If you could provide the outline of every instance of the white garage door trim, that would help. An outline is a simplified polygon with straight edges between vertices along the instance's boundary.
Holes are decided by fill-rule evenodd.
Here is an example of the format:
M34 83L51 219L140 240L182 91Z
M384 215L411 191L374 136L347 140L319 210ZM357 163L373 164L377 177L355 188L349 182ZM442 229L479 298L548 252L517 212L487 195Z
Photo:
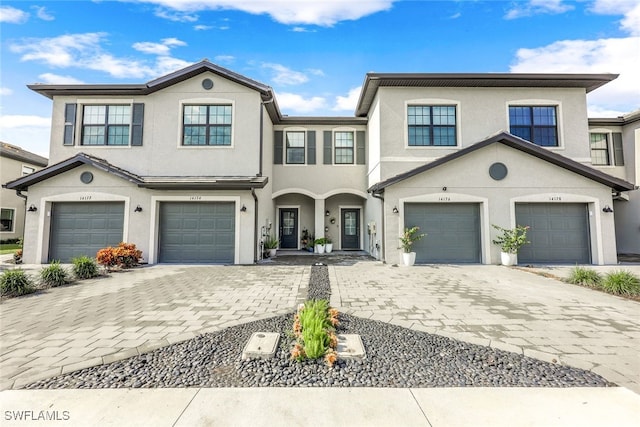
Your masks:
M240 216L241 196L222 196L199 195L195 196L151 196L150 218L151 218L150 224L149 259L149 263L154 264L158 263L160 212L160 202L234 202L236 206L234 220L236 225L235 229L234 252L234 263L239 263L240 257L240 233L241 225Z
M392 248L398 248L398 242L397 236L401 235L405 227L404 220L404 203L476 203L480 205L479 209L480 213L480 228L481 264L490 264L491 243L487 236L490 236L490 227L487 218L489 218L489 207L488 198L459 193L441 192L431 194L408 197L398 199L398 227L397 234L391 236L392 243L387 247ZM397 253L398 262L402 264L401 253L399 249ZM386 199L385 204L392 203L390 199Z
M510 215L512 228L516 226L515 207L516 203L586 203L588 209L591 256L592 264L600 265L604 265L604 252L601 220L602 210L602 205L599 199L592 197L567 193L541 193L539 194L517 197L510 199Z
M41 263L48 263L48 253L50 241L50 229L51 211L52 203L75 202L124 202L123 241L129 241L129 235L130 198L125 196L96 192L74 192L49 196L41 198L39 204L37 214L39 215L38 226L38 234L36 254Z

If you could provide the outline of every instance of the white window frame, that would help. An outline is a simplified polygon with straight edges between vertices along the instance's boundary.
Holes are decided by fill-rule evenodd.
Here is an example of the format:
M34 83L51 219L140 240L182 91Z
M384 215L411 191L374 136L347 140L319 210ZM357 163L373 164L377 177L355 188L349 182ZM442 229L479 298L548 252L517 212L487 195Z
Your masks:
M82 141L84 126L84 107L89 106L129 105L131 109L131 121L133 118L133 108L134 100L130 98L124 99L114 99L110 98L100 99L99 98L95 99L83 99L77 101L76 121L75 130L75 142L73 146L76 150L97 149L126 149L131 148L132 127L133 123L129 123L129 140L127 145L109 145L105 144L101 145L83 145Z
M5 233L14 233L16 228L16 209L14 208L6 208L2 207L4 208L0 208L0 210L6 210L11 211L13 212L11 221L11 226L12 226L10 230L0 230L0 232Z
M307 165L307 149L308 145L307 136L308 129L300 127L292 127L283 129L283 160L282 165L288 167L298 167ZM299 132L303 133L304 139L304 145L303 149L304 153L304 159L303 163L287 163L287 133L295 133Z
M226 150L235 148L235 138L236 112L236 108L235 101L231 99L221 98L192 98L180 100L178 107L178 118L177 135L176 139L177 143L177 148L186 150L201 149ZM211 105L230 105L232 110L231 137L231 145L183 145L184 106L189 105L200 105L204 106Z
M351 166L356 165L357 145L357 133L355 129L350 127L348 128L336 128L332 130L332 165L343 167L344 166ZM336 163L336 134L340 132L350 132L353 136L353 155L351 163Z

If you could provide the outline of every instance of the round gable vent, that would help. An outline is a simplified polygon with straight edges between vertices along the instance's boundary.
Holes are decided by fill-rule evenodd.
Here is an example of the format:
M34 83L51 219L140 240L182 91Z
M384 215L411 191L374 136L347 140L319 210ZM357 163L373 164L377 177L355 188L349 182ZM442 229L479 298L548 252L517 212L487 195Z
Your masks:
M84 184L88 184L92 182L93 180L93 175L91 172L85 171L80 175L80 179Z
M498 181L504 179L507 175L508 171L507 166L502 163L497 162L497 163L492 164L489 169L489 174L493 179Z
M202 81L202 86L205 90L209 90L213 88L214 84L212 80L207 78Z

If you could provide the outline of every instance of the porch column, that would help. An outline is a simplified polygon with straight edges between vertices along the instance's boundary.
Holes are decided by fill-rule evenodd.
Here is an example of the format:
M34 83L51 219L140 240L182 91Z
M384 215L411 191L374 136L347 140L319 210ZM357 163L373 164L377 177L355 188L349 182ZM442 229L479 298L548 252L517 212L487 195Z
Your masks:
M316 239L323 238L325 234L325 199L315 199L314 233Z

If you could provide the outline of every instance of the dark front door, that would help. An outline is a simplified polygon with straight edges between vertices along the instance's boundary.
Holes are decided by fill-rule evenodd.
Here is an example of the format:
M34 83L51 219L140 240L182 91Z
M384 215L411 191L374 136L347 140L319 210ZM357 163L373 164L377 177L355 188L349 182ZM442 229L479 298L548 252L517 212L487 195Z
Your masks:
M297 249L298 237L297 232L298 226L297 221L298 213L298 209L294 208L286 208L284 209L280 209L280 229L279 234L280 244L280 248L287 249Z
M341 243L341 249L345 250L352 249L360 249L360 209L342 209L342 216Z

